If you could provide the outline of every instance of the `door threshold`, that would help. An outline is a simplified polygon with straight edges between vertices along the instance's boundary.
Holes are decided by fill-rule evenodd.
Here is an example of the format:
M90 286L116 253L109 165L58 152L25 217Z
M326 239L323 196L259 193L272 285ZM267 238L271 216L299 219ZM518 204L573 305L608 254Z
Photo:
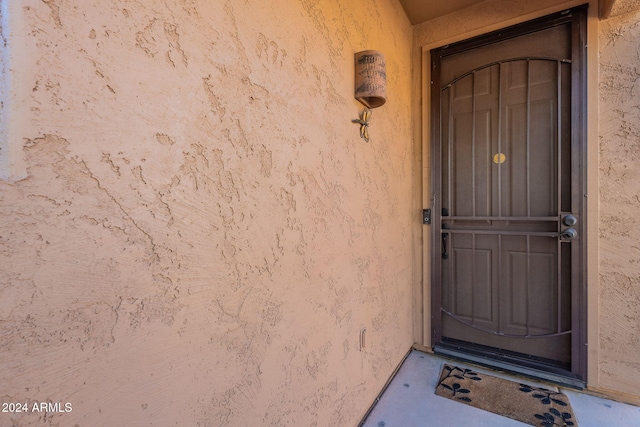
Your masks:
M553 369L553 371L547 370L536 369L530 361L526 366L515 362L516 358L510 358L514 361L506 360L501 360L496 357L492 357L489 353L478 350L463 348L459 346L441 343L434 346L434 353L439 355L446 356L464 361L472 362L485 367L501 370L525 376L533 379L544 380L559 385L581 390L586 389L586 383L571 373L558 368Z

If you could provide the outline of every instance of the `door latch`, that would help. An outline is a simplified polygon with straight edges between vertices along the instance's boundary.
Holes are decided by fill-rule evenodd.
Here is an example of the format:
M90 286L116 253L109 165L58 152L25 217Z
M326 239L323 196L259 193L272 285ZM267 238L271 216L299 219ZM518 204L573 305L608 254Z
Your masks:
M427 224L428 225L432 223L431 214L431 209L423 209L423 217L422 215L423 220L423 224Z

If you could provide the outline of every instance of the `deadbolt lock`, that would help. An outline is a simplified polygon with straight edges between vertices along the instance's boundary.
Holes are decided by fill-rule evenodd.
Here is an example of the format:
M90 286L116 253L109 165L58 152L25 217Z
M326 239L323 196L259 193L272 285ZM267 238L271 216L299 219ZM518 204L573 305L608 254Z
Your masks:
M562 221L565 226L571 227L577 224L577 218L573 215L570 214L563 217Z

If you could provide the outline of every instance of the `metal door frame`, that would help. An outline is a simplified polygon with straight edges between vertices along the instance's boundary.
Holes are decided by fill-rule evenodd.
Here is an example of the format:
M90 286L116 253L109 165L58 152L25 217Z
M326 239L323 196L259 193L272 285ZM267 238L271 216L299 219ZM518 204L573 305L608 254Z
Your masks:
M581 213L580 244L572 245L571 290L572 341L571 348L572 354L571 371L560 375L550 374L525 367L488 361L490 365L578 387L585 387L587 380L587 202L586 196L587 174L587 33L587 5L571 9L449 45L431 51L431 163L432 202L431 248L431 346L442 342L441 308L441 286L442 261L440 252L442 221L439 201L442 190L441 165L441 147L440 70L437 65L443 57L517 37L555 26L571 23L572 64L571 69L571 121L572 207L578 207ZM485 358L469 355L469 359L482 363Z

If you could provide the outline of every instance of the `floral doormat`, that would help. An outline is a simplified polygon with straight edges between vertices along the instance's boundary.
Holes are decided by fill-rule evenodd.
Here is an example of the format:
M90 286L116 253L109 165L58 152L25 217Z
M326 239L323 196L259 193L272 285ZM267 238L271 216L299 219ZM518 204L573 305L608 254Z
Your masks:
M445 364L442 371L436 390L437 395L444 397L535 426L549 427L556 426L574 426L578 425L568 399L565 394L514 382L471 370Z

